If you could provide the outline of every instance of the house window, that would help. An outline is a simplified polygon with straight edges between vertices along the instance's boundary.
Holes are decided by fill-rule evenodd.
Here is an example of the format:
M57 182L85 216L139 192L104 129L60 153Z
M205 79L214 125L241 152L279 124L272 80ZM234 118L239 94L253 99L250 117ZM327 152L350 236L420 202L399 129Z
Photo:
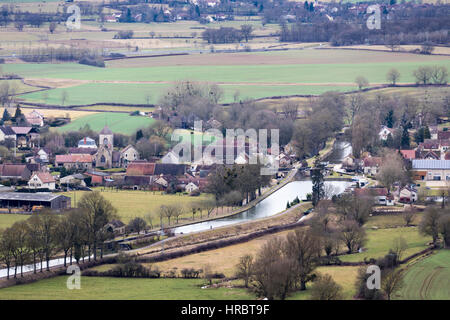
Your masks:
M100 159L101 163L107 162L106 161L106 160L103 154L101 157L101 161Z
M433 176L433 180L436 181L440 181L441 179L441 177L439 176Z

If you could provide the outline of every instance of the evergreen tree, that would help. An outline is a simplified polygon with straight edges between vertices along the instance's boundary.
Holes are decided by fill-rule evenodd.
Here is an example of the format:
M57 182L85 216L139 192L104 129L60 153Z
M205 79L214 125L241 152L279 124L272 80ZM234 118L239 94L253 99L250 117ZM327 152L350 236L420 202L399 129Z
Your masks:
M386 116L385 121L385 125L389 128L393 128L394 123L395 121L394 117L394 113L392 109L391 109Z
M315 167L311 169L311 178L313 186L312 187L312 202L313 206L316 206L320 200L324 198L325 193L324 188L324 184L323 165L320 164L319 159L316 159L314 166Z
M11 117L7 109L5 107L3 114L2 120L5 122L11 120Z
M136 142L143 138L143 133L141 129L139 129L136 133Z
M431 134L428 126L425 126L424 130L423 131L423 140L428 139L432 138L431 137Z
M410 146L410 140L409 133L407 127L403 127L403 130L401 140L401 147L405 149L408 149Z
M309 11L312 12L314 12L314 6L313 2L311 2L309 7Z
M308 1L305 1L304 4L304 8L305 10L309 10L309 5Z

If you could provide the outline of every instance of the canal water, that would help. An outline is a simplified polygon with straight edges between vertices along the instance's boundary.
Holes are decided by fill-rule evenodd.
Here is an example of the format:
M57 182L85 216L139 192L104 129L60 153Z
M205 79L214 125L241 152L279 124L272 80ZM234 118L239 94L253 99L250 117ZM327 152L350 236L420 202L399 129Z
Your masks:
M301 200L306 199L306 195L312 192L312 182L309 180L291 182L275 192L248 210L238 214L228 217L210 221L197 223L196 223L171 229L176 234L196 232L253 220L271 216L281 212L286 209L287 201L291 202L297 197ZM325 185L331 185L332 194L340 194L352 183L347 181L326 181Z
M179 227L172 229L175 234L184 234L208 230L216 228L239 223L267 217L272 216L285 210L288 201L291 202L297 197L301 200L306 199L306 195L312 192L312 182L309 180L303 180L289 183L272 194L248 210L230 217L205 222L201 222ZM348 155L352 152L351 146L348 142L342 141L338 141L334 144L332 153L325 159L331 163L339 163ZM325 181L326 188L332 190L331 194L340 194L352 183L347 181ZM63 259L55 259L50 261L50 266L57 266L63 264ZM24 266L23 272L33 271L33 265ZM7 268L0 270L0 277L6 277ZM10 268L10 275L13 275L14 268ZM331 188L327 187L329 185L333 186ZM45 261L43 266L46 267ZM38 265L38 270L41 268ZM20 269L17 273L20 274Z

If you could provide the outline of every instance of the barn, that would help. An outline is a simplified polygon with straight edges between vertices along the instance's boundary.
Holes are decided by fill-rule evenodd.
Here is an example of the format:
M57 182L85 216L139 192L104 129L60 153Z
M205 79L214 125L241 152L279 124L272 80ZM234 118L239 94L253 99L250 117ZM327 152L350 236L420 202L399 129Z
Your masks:
M31 193L9 192L0 192L0 204L2 208L22 208L26 211L30 211L33 206L43 206L49 208L53 210L60 210L69 209L71 206L71 200L69 197L52 193Z

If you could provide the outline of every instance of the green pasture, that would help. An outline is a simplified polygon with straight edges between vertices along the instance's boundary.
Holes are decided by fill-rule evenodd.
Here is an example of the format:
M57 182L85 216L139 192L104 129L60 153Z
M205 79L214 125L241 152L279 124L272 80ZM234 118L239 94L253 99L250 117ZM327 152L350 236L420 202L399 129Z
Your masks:
M245 289L227 288L218 288L200 289L206 283L204 279L147 279L125 278L95 277L81 277L81 290L69 290L66 285L68 276L60 276L54 278L38 281L30 284L13 286L8 288L0 289L0 299L5 300L96 300L100 299L117 300L246 300L255 299L255 296L249 293Z
M409 266L404 272L404 286L394 297L394 299L405 300L450 300L450 250L446 249L442 249L432 255Z
M7 228L11 226L16 222L25 220L29 218L30 217L29 215L17 214L0 214L0 230L3 229Z
M167 90L171 84L123 84L89 83L81 85L67 88L59 88L46 91L47 95L47 99L45 101L42 92L28 93L20 97L30 102L37 102L55 105L61 105L63 92L67 92L65 105L81 105L95 103L117 103L146 104L148 95L150 104L158 103L159 99ZM259 85L220 85L224 92L223 97L220 102L225 103L230 103L235 101L235 95L238 91L238 100L255 99L274 96L301 95L318 95L328 91L338 91L343 92L356 90L356 86L319 86L277 85L273 86ZM121 110L118 108L110 107L109 110ZM88 108L97 110L96 105ZM138 109L134 108L130 112Z
M427 243L431 241L432 238L419 234L417 227L398 227L400 228L395 228L372 230L367 230L367 234L368 240L366 245L364 246L367 250L361 253L357 253L348 255L343 255L339 257L342 261L349 262L353 262L364 261L364 258L368 259L371 258L380 258L387 254L389 250L393 247L394 239L402 237L406 240L408 247L405 251L402 258L406 257L427 248Z
M190 208L193 204L196 207L201 207L201 203L210 199L210 195L206 194L202 194L199 196L193 196L177 194L172 195L164 194L158 191L140 191L128 190L118 191L109 189L101 192L102 196L109 200L116 209L119 219L126 223L136 217L143 217L147 214L153 214L153 226L159 226L160 220L158 210L161 205L180 205L185 210L179 218L192 219L192 213ZM75 192L68 192L63 194L72 198L72 206L75 207L75 200L78 202L86 191L77 191ZM201 217L198 212L195 217L197 219ZM164 219L163 223L166 224L168 220ZM206 210L202 215L206 217ZM172 217L171 223L175 222ZM95 190L102 190L102 187Z
M412 72L420 66L429 65L441 65L450 68L450 60L438 60L434 61L390 62L368 63L307 64L269 65L233 65L169 66L121 68L99 68L72 63L64 64L11 64L3 66L6 72L13 72L25 77L34 77L59 78L79 80L86 80L109 81L114 80L121 81L169 81L187 80L234 83L271 83L281 84L286 83L303 83L307 84L336 83L353 84L356 77L363 75L372 83L386 83L386 74L390 69L395 67L401 74L401 82L411 83L415 81Z
M154 122L153 118L141 116L131 116L125 113L119 113L103 112L85 116L72 121L68 124L56 129L60 132L76 131L88 124L92 130L99 132L106 125L115 133L120 133L130 135L135 134L138 129L150 126Z

